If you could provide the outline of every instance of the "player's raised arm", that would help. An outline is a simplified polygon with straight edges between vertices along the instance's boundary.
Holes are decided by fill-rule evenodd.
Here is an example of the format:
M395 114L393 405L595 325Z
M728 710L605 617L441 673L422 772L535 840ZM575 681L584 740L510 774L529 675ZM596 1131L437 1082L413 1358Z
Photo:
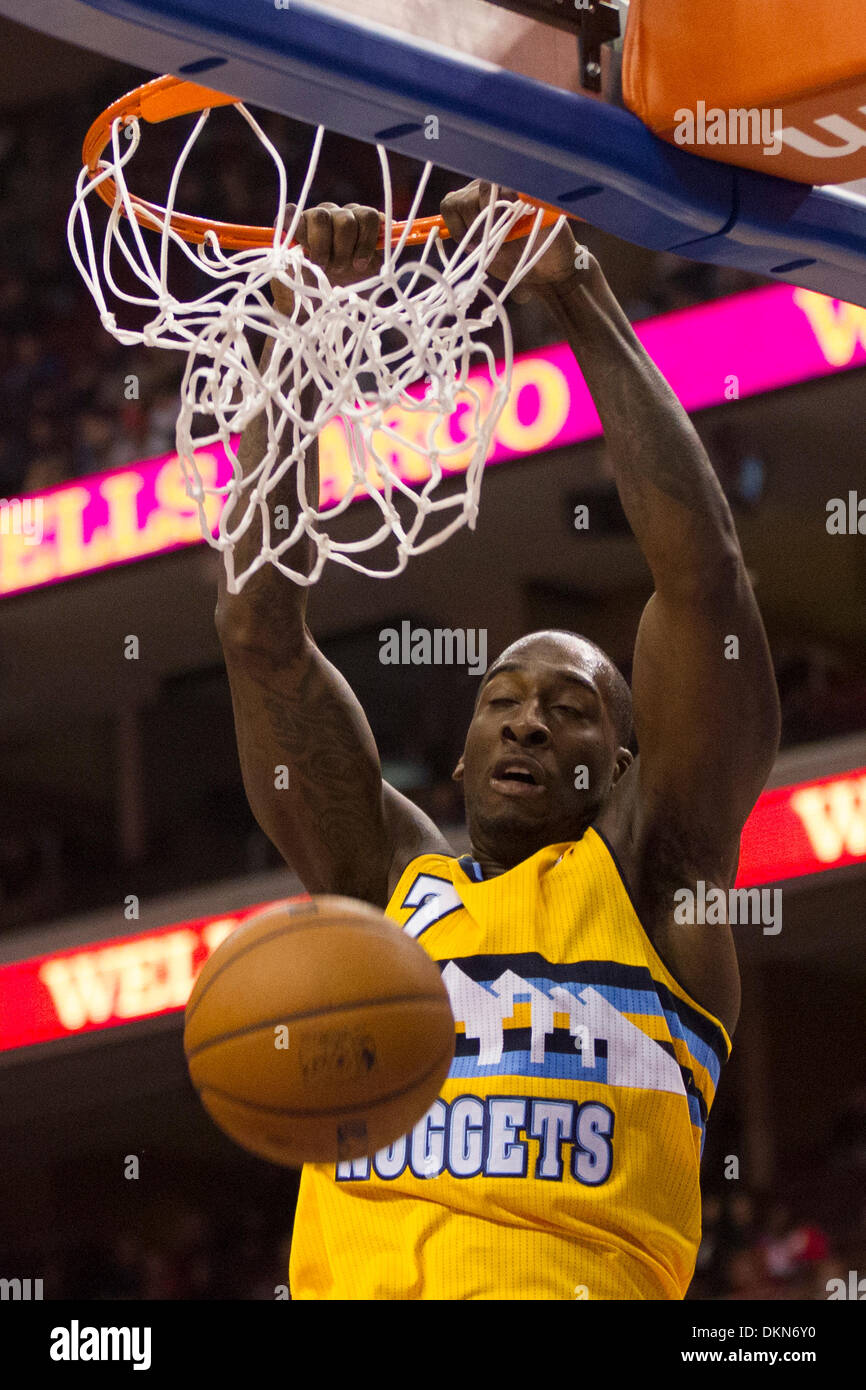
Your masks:
M402 869L416 853L449 848L433 824L407 799L383 782L377 748L363 710L344 678L318 649L306 623L307 587L294 584L268 564L249 579L239 594L230 596L222 573L216 619L230 683L243 781L253 815L310 893L340 893L384 907ZM369 274L379 230L379 215L374 209L329 205L306 212L297 232L309 258L324 269L332 283L348 284ZM238 454L245 474L261 460L267 444L266 421L261 415L247 427ZM250 563L262 544L257 520L235 546L239 569ZM273 505L286 505L293 526L299 506L291 469L272 497ZM310 568L312 543L305 537L285 556L286 564L306 574ZM315 443L307 454L308 495L318 496L318 461ZM290 308L285 288L274 282L275 303L286 313ZM270 355L270 339L264 350L263 369Z

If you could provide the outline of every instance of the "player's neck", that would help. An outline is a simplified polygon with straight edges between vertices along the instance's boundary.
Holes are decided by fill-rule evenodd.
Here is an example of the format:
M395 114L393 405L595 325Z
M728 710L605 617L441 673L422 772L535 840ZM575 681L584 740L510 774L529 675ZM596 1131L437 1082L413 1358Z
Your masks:
M581 839L589 823L570 833L561 835L548 835L539 840L510 847L498 846L494 849L473 843L470 852L472 858L479 868L481 878L485 880L502 875L550 845L563 843Z

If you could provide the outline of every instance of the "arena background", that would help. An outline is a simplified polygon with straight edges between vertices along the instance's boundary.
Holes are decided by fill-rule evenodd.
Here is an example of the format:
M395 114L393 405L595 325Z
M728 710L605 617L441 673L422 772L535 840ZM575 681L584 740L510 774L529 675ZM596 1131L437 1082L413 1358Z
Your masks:
M0 1110L0 1275L43 1278L45 1298L271 1298L286 1274L297 1174L253 1159L221 1137L200 1106L187 1077L181 1045L183 989L237 913L301 890L252 819L240 781L227 684L213 622L218 559L200 543L53 583L30 584L23 567L34 556L0 533L0 1062L4 1100ZM739 399L718 380L713 404L692 416L730 499L773 651L783 707L783 746L770 788L819 783L810 814L795 812L796 792L771 795L750 850L766 885L783 889L783 930L737 929L744 989L741 1019L709 1124L703 1166L705 1233L691 1298L827 1298L827 1280L866 1267L866 1018L866 553L862 536L828 534L827 506L866 478L866 312L830 302L823 337L810 319L825 368L804 382ZM580 630L608 650L627 675L638 617L650 591L648 572L622 520L600 438L497 463L485 479L479 525L385 584L329 569L311 597L311 625L326 653L348 677L370 717L388 779L416 798L463 847L460 801L451 779L477 682L464 668L381 665L379 631L409 621L413 626L486 629L489 656L525 630L550 625ZM3 22L4 83L0 101L0 498L39 493L172 452L180 358L121 347L104 331L66 251L65 225L85 130L103 105L149 76ZM759 290L759 278L638 249L588 228L585 237L633 322ZM185 195L188 208L255 222L261 191L250 147L221 128ZM323 199L368 202L376 185L372 151L331 136L316 189ZM538 306L513 309L517 352L549 348L559 337ZM266 116L267 130L297 169L307 154L309 133L282 117ZM698 361L713 329L686 315L673 326ZM416 167L394 156L396 200L404 205ZM741 339L760 329L758 301L742 301ZM158 184L167 167L157 147L147 174ZM444 173L435 180L435 197L463 181ZM574 527L577 504L589 507L589 530ZM138 637L138 659L128 660L128 636Z

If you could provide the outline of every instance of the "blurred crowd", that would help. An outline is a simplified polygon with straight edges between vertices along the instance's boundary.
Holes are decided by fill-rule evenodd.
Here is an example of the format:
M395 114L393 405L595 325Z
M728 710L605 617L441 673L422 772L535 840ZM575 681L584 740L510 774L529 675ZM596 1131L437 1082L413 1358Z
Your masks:
M85 131L97 109L85 100L72 98L62 104L46 103L26 113L7 114L0 128L0 496L41 490L74 477L118 467L140 457L165 452L173 447L179 367L168 355L124 348L99 326L96 309L74 266L66 244L66 220L73 196L78 146L58 137L58 130Z
M866 1270L866 1201L861 1212L859 1229L828 1233L819 1220L806 1209L795 1214L788 1203L771 1195L761 1203L749 1191L738 1188L727 1194L713 1193L705 1196L703 1206L703 1236L689 1298L697 1300L826 1300L829 1281L837 1277L847 1281L849 1268Z
M704 1191L702 1217L703 1233L689 1298L724 1300L825 1300L831 1295L850 1299L850 1274L854 1272L856 1284L866 1273L866 1091L862 1086L847 1095L829 1124L825 1143L812 1153L801 1155L780 1177L777 1189L757 1194L738 1181Z
M221 1218L188 1201L173 1204L171 1231L144 1236L140 1231L121 1229L114 1234L68 1241L42 1258L30 1256L29 1268L38 1268L45 1300L76 1299L103 1301L150 1300L271 1300L286 1295L291 1232L274 1225L269 1213L252 1203Z

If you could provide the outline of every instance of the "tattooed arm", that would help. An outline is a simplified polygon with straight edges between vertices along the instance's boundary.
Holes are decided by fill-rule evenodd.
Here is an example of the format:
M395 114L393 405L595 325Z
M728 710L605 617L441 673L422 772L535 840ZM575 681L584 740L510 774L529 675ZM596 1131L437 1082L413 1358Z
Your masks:
M216 618L230 682L241 769L250 806L257 821L311 893L339 893L384 907L406 863L425 851L452 852L434 824L406 798L383 781L376 745L362 708L344 678L318 649L306 623L307 587L293 584L268 564L249 580L239 595L228 595L223 573ZM328 207L307 212L298 231L308 257L323 267L331 280L346 283L368 273L378 233L379 215L374 209ZM264 415L248 425L238 457L245 474L262 458L268 438ZM235 549L239 568L247 566L261 547L261 533L257 518ZM312 542L303 538L285 557L291 567L307 574L312 558ZM290 477L272 494L272 505L287 505L293 526L299 504ZM310 497L318 496L318 449L314 443L307 455L307 486ZM290 307L283 286L274 283L275 303L285 313ZM262 362L263 369L271 352L269 341Z
M230 620L217 620L230 682L240 762L248 799L255 818L310 893L338 893L384 907L407 863L421 852L453 853L435 825L407 799L383 781L374 738L359 703L341 674L321 653L306 628L293 646L283 638L269 650L267 635L257 639L255 623L247 630L233 628ZM288 785L279 790L278 768L286 767Z

